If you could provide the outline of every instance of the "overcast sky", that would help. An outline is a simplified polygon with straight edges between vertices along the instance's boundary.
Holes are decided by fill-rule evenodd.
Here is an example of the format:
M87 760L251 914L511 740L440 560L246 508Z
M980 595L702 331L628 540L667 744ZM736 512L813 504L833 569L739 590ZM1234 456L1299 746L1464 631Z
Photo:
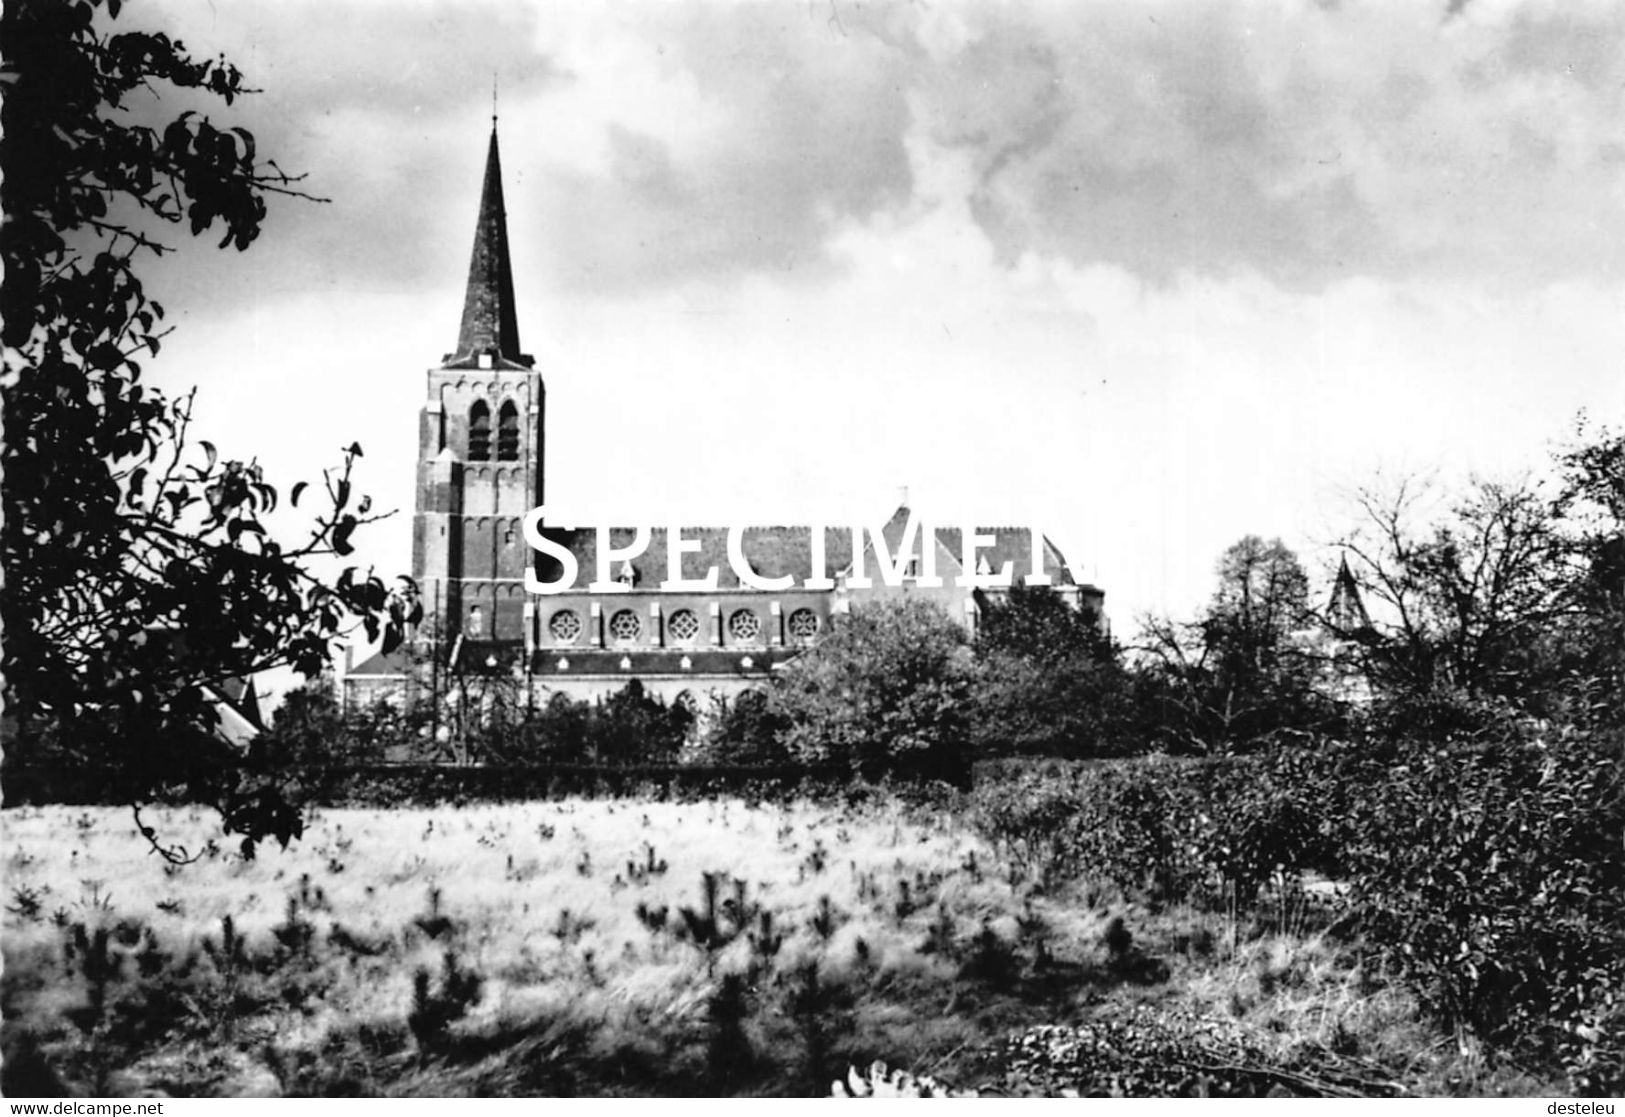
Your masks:
M547 378L547 494L583 521L787 522L887 515L906 484L915 509L948 522L1037 523L1101 586L1120 636L1144 609L1188 614L1210 594L1216 556L1242 534L1280 535L1316 568L1346 512L1337 491L1398 470L1506 474L1540 466L1582 407L1604 423L1625 419L1625 5L1581 2L854 3L850 0L589 4L133 0L120 24L163 26L198 54L227 53L263 91L229 115L328 203L275 202L261 240L245 256L197 243L150 274L178 329L150 370L170 390L200 385L200 427L232 457L257 456L289 485L358 439L366 451L361 487L401 513L370 532L362 555L387 573L408 571L417 414L428 368L454 345L477 207L495 74L522 343Z

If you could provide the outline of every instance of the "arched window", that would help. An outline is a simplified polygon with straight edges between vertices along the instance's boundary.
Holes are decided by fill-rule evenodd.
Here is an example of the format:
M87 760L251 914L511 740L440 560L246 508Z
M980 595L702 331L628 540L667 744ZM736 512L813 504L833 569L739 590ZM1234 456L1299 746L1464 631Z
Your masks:
M475 462L490 461L491 432L490 409L484 400L474 402L470 410L468 445L468 460Z
M518 411L512 400L503 403L499 412L497 443L497 456L499 461L511 462L519 460L519 430Z

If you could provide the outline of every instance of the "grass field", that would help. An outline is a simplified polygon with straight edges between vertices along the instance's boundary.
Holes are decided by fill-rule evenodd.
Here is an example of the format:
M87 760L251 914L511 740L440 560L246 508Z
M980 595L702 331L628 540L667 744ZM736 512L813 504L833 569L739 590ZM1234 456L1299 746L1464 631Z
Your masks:
M875 1060L983 1091L1538 1093L1544 1085L1486 1070L1452 1040L1419 1024L1413 1003L1324 928L1334 914L1287 906L1244 925L1220 912L1151 909L1086 881L1046 895L1012 875L959 812L898 806L573 801L456 809L319 812L301 841L246 862L218 838L218 820L205 810L146 816L167 839L205 852L194 865L173 867L149 851L127 810L31 808L4 811L5 897L3 1007L8 1094L828 1094L832 1079Z

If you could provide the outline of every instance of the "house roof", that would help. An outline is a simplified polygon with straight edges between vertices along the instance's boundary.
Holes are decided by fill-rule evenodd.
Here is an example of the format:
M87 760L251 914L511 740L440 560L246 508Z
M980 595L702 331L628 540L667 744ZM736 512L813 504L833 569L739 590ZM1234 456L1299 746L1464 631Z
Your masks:
M346 676L405 676L411 674L419 666L410 650L404 645L388 653L377 652L345 672Z
M226 676L198 684L221 718L215 734L229 744L237 745L251 739L266 727L255 684L252 676ZM171 656L177 661L186 661L188 656L188 641L183 630L163 625L152 625L144 629L143 637L158 654Z

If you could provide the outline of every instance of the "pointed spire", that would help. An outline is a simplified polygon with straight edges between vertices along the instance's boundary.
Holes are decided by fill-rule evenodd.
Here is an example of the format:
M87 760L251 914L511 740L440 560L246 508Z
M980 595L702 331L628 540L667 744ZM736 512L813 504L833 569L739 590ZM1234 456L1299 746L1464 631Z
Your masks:
M1344 555L1335 581L1332 595L1328 608L1328 617L1338 632L1345 634L1358 634L1370 628L1370 621L1356 581Z
M520 352L512 270L508 244L495 116L489 145L480 206L456 351L444 357L447 367L478 367L486 356L491 367L532 367L534 358Z

